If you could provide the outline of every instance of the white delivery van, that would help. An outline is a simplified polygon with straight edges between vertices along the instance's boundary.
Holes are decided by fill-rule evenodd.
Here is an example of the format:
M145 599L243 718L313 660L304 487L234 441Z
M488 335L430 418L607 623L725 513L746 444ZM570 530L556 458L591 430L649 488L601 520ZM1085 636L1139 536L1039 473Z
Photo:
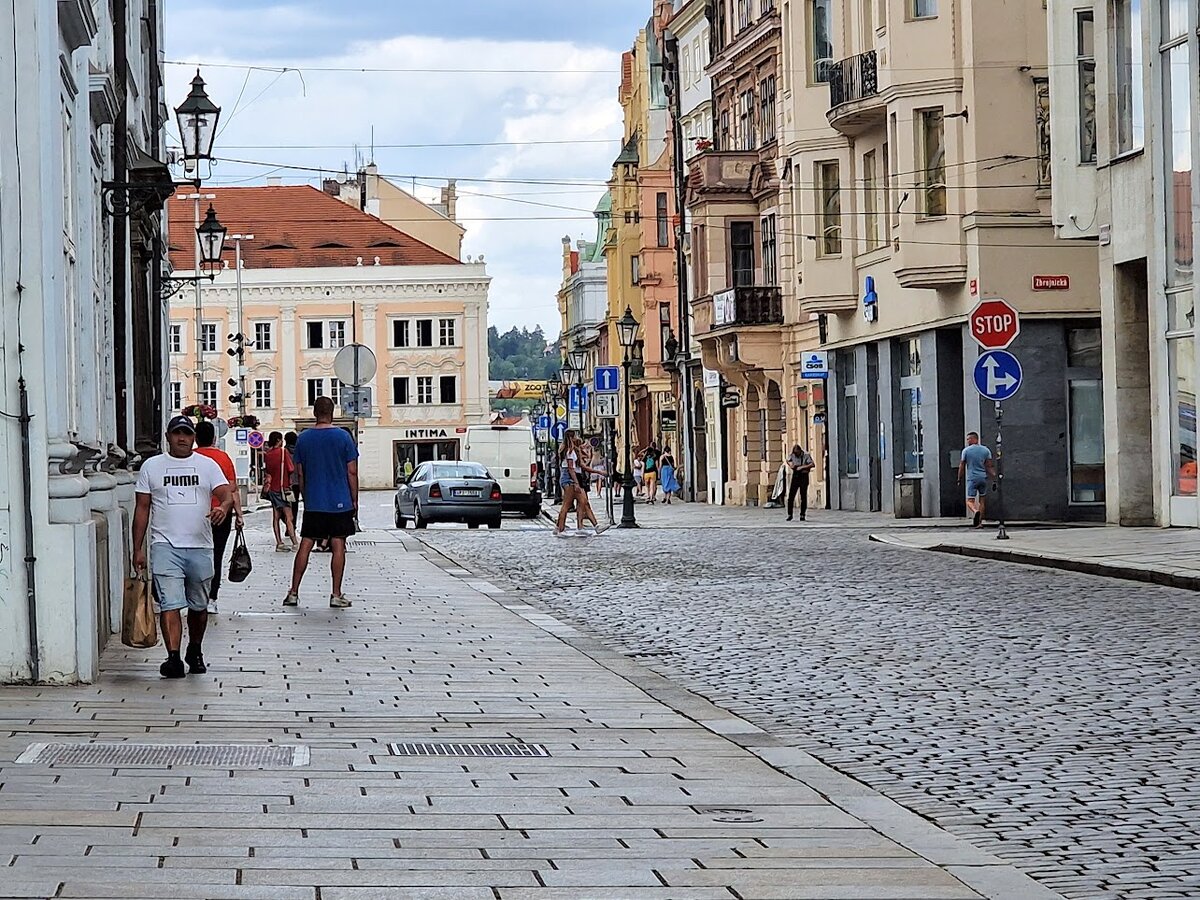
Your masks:
M537 518L541 509L541 493L538 485L537 456L532 428L525 426L487 425L467 427L461 454L463 460L481 463L501 486L503 510L521 512L528 518Z

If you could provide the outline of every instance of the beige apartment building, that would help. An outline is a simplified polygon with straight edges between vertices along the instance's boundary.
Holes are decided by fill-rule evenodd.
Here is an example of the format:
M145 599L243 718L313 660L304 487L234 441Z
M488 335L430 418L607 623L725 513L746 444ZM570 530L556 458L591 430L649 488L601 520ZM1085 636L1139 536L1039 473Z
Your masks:
M1104 511L1105 473L1097 259L1095 243L1055 241L1051 212L1052 187L1046 14L1042 3L953 2L949 0L810 0L785 3L790 122L787 192L792 197L790 278L795 278L798 323L817 315L818 333L788 347L788 367L814 350L830 350L827 419L831 505L836 508L893 511L899 481L916 497L904 514L961 516L966 508L956 471L965 431L979 431L987 445L995 439L994 404L980 399L971 374L979 354L964 321L980 298L1002 297L1020 309L1022 331L1011 348L1023 365L1023 387L1004 407L1005 505L1010 518L1098 518Z
M468 264L307 185L216 189L213 204L230 234L224 255L225 267L213 284L203 283L200 315L190 290L172 298L168 336L170 371L167 405L172 412L196 402L214 405L223 419L239 414L241 405L227 399L245 385L246 412L261 419L261 432L299 430L311 423L311 406L317 397L330 396L340 408L345 388L334 374L333 360L339 348L356 341L373 349L379 369L367 385L372 394L371 410L358 423L363 488L391 488L404 462L457 457L463 428L488 422L487 363L487 295L490 280L482 263ZM191 201L175 200L184 214L171 215L171 255L177 271L193 268ZM242 271L238 289L235 233L254 237L241 241ZM244 362L240 365L231 336L240 333L246 337ZM356 419L343 415L339 423L353 431Z

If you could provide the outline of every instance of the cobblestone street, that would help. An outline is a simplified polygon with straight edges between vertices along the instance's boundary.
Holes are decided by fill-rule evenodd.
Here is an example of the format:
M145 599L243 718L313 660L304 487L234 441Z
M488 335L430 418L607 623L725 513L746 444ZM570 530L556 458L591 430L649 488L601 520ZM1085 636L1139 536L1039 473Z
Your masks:
M820 527L820 517L794 529L753 527L743 514L729 517L734 527L712 527L720 517L702 509L697 528L672 527L610 532L595 539L554 539L549 532L509 529L495 534L432 530L421 539L477 572L518 589L522 597L580 625L632 657L1025 870L1047 886L1071 897L1164 898L1200 896L1200 698L1200 653L1196 645L1200 606L1194 593L1083 575L869 544L865 530Z

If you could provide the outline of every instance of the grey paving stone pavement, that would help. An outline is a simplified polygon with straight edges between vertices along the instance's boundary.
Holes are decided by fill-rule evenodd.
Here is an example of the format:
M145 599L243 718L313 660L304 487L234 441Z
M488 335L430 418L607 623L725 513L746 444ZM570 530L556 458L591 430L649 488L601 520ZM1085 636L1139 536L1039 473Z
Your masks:
M174 682L158 678L160 652L108 647L99 684L74 688L0 688L0 898L387 900L391 898L586 898L856 898L1025 900L1034 883L989 853L966 859L953 871L915 849L933 829L947 847L977 852L926 822L870 825L875 812L853 813L838 802L843 793L812 787L655 697L647 686L683 701L694 696L617 653L567 642L579 633L482 577L460 576L413 538L378 528L355 541L347 584L354 608L328 609L323 556L317 555L298 610L280 605L291 556L276 553L260 519L249 532L256 570L247 584L227 588L205 646L211 672ZM307 747L308 763L287 768L87 766L16 762L31 744L45 741L166 744L281 743ZM409 741L543 743L550 758L428 758L393 755L390 744ZM804 764L813 783L837 784L838 774L697 698L707 718L786 754L778 765ZM387 510L378 502L363 518L382 526ZM1011 881L998 886L990 869L1004 869Z
M884 545L868 540L886 522L815 510L807 522L785 523L779 511L729 509L693 507L637 506L644 528L582 539L510 530L489 534L431 529L421 539L474 573L512 591L580 636L595 640L751 724L713 728L751 747L757 730L837 770L805 771L802 759L783 766L812 787L843 791L839 805L884 829L889 820L874 800L856 809L851 786L863 782L911 814L1014 864L1052 891L1073 898L1200 898L1200 600L1189 590ZM1101 528L1022 533L1026 544L1097 549ZM1171 540L1196 541L1193 534L1132 535L1128 552L1146 551L1146 540L1181 553ZM934 835L921 852L954 870L961 843L939 858ZM925 528L892 532L909 545L940 538ZM1001 886L1008 873L978 865L975 873ZM764 759L784 748L767 747Z

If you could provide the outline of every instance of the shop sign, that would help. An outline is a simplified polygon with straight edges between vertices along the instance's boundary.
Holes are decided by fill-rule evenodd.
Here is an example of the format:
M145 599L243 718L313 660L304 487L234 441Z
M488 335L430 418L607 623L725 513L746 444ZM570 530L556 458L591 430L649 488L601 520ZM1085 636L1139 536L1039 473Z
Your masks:
M741 394L733 389L724 393L721 397L720 403L723 408L738 408L741 404Z
M703 368L703 384L705 388L719 388L721 377L718 371Z
M829 377L828 355L827 351L809 351L802 354L801 377L807 379L825 379Z
M403 430L403 440L420 440L443 439L448 438L447 428L409 428Z

